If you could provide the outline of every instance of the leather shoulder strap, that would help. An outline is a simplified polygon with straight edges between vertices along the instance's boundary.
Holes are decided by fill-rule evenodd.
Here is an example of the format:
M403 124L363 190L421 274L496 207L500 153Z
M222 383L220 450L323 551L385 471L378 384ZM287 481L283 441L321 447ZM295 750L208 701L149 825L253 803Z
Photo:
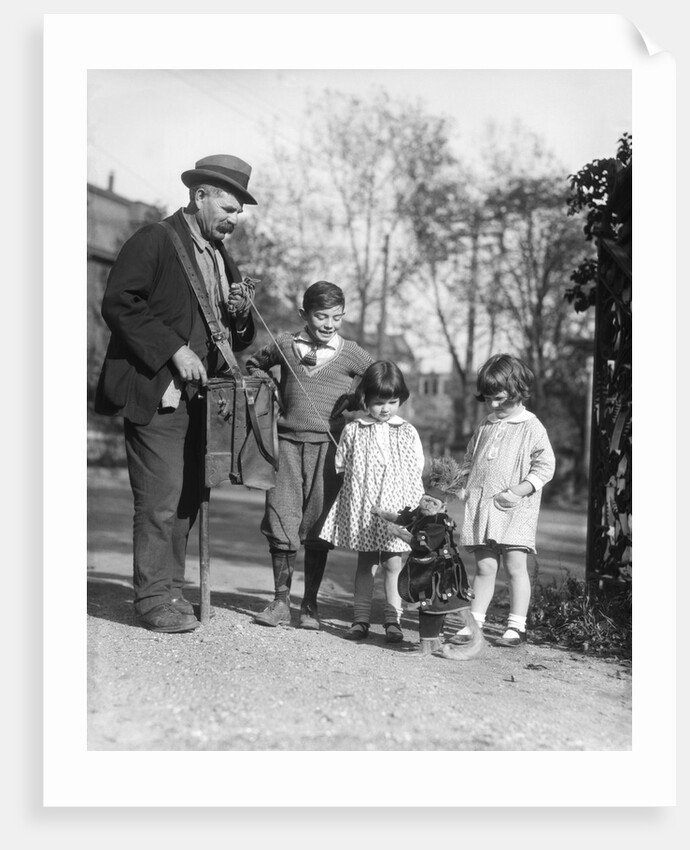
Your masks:
M219 324L211 307L206 288L202 280L200 280L195 267L179 235L169 221L158 222L167 232L179 258L189 284L197 299L208 328L212 340L220 352L234 378L242 378L242 373L228 340L228 334Z

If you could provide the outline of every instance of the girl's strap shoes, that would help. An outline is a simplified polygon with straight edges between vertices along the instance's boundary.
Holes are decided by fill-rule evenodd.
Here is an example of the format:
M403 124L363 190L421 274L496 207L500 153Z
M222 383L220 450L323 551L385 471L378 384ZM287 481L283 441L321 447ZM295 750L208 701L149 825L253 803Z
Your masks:
M525 631L520 631L511 627L499 638L495 642L495 646L508 647L518 647L525 644L527 639Z
M369 624L364 622L354 622L345 633L345 638L349 640L356 640L354 641L365 639L369 633Z
M400 625L396 622L389 622L384 625L386 642L391 643L398 643L403 641L403 633Z

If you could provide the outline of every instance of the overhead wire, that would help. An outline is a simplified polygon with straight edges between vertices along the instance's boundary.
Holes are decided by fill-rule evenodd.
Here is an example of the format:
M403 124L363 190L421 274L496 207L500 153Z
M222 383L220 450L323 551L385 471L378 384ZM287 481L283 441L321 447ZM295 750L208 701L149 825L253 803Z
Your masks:
M99 151L107 156L115 163L123 168L138 180L145 184L163 197L165 193L161 188L152 183L145 177L137 172L111 152L98 143L89 140L88 146Z
M244 118L249 121L259 129L263 129L263 125L253 116L244 111L227 99L222 98L217 95L215 91L211 91L195 82L190 77L170 68L167 73L171 74L189 86L201 92L211 99L232 110ZM298 143L286 136L283 136L281 132L276 132L280 137L289 144L299 147Z

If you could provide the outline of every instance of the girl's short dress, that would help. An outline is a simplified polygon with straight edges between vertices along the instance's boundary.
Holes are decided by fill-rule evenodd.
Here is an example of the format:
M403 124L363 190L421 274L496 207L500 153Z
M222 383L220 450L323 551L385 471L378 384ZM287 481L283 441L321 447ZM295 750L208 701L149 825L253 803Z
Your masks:
M337 498L326 519L320 536L336 546L360 552L382 551L393 552L407 552L411 547L389 532L387 522L371 513L372 506L397 515L404 507L416 507L424 491L422 476L424 465L424 454L420 438L415 428L400 417L396 416L383 423L367 417L352 421L345 426L336 455L336 470L344 472L342 485Z
M553 476L555 469L555 457L544 426L533 413L524 410L508 419L500 420L491 414L480 422L469 443L463 463L463 471L466 476L466 491L464 516L459 538L462 545L469 547L497 544L519 547L536 554L535 542L542 488ZM494 505L493 498L508 488L525 480L530 481L536 492L519 500L513 508L501 509Z

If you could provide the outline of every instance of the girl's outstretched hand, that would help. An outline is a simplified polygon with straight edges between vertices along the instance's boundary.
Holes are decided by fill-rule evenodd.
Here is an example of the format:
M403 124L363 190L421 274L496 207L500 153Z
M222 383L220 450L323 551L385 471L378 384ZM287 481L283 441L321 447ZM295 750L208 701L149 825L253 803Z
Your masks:
M399 526L392 522L388 522L388 530L392 535L397 537L410 545L414 538L411 532L404 528Z
M371 514L380 517L389 522L394 522L397 517L397 515L393 513L389 512L383 510L377 506L373 506L371 509Z

